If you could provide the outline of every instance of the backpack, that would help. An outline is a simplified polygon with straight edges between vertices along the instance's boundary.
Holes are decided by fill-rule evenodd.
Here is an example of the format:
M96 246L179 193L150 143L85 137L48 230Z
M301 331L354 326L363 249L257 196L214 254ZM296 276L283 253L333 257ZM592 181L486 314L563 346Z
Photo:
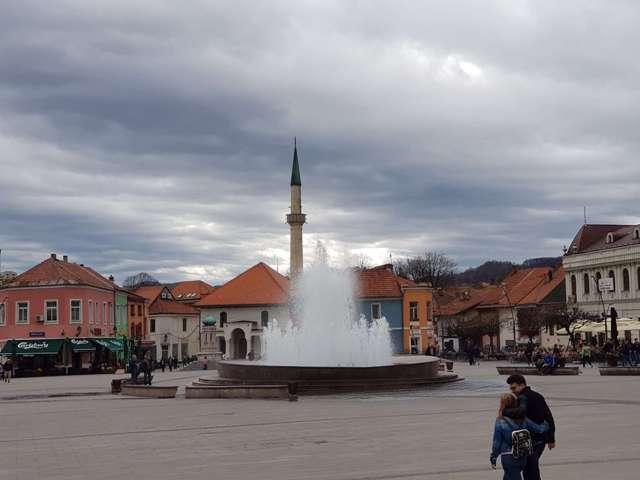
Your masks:
M525 458L533 453L533 444L530 432L526 429L519 429L512 432L512 455L514 459L520 459Z

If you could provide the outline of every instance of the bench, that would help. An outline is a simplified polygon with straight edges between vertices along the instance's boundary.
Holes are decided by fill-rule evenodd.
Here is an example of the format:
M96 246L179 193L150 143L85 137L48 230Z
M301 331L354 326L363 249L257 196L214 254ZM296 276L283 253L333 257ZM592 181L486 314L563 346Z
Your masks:
M185 394L185 398L189 399L196 398L212 398L221 399L236 398L259 399L285 399L294 400L295 394L290 394L290 389L288 385L207 385L199 384L199 385L186 386Z
M601 376L635 376L640 375L640 367L600 367L599 370Z
M497 370L500 375L512 375L516 374L525 375L544 375L536 367L522 366L501 366L497 367ZM565 367L567 366L555 368L550 375L579 375L580 373L579 367Z
M121 385L121 395L151 398L175 398L178 387L176 386L157 386L126 384Z

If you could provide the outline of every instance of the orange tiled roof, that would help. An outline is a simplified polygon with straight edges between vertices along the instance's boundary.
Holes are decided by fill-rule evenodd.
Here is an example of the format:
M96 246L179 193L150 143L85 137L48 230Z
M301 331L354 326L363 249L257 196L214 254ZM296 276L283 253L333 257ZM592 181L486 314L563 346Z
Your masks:
M150 302L156 300L165 287L164 285L154 285L152 286L146 286L140 287L132 291L137 295L143 297Z
M552 272L552 278L547 277L525 297L518 303L522 305L527 304L534 304L543 302L546 297L554 290L565 281L565 273L564 268L560 266Z
M184 281L174 284L171 288L171 292L175 299L178 300L188 301L189 300L196 301L211 293L216 287L212 286L201 280L197 280L193 281Z
M439 316L450 316L459 314L477 306L483 303L487 297L492 297L498 289L494 284L479 288L471 287L452 287L437 291L434 295L434 315Z
M200 311L190 305L173 300L165 300L158 298L149 306L149 315L156 315L165 314L170 315L172 314L177 315L198 315Z
M395 298L402 297L401 286L415 286L416 284L410 280L399 277L393 272L393 266L389 264L370 268L356 270L356 297L361 298Z
M553 273L553 269L546 267L539 267L535 268L522 269L512 272L504 281L504 289L501 287L496 288L493 293L484 298L481 307L502 306L508 306L510 301L512 305L523 304L526 298L536 289L549 282L549 272Z
M5 285L5 288L19 287L33 287L67 285L86 285L102 289L110 290L114 290L115 286L112 282L90 268L74 263L50 257L44 261L18 276L9 283Z
M200 307L266 305L280 305L288 303L289 280L264 263L260 262L202 298L196 305Z

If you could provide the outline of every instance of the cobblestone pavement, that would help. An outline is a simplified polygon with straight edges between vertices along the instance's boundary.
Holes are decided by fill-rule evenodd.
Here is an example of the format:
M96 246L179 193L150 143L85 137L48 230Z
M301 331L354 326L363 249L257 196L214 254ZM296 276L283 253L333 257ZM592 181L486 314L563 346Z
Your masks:
M304 397L298 402L247 400L153 400L104 395L86 397L30 398L0 401L0 479L111 479L115 478L164 479L331 479L335 480L498 479L502 474L488 469L488 448L497 405L497 395L505 388L504 379L495 373L495 363L485 363L478 367L456 366L467 379L464 383L413 391L360 395ZM640 430L640 377L600 377L593 369L578 377L530 377L530 384L548 397L558 424L558 448L543 455L544 479L629 480L637 478L640 465L638 434ZM110 379L106 376L15 379L10 386L0 383L0 397L71 392L105 391ZM157 375L158 382L184 385L204 372L177 372Z

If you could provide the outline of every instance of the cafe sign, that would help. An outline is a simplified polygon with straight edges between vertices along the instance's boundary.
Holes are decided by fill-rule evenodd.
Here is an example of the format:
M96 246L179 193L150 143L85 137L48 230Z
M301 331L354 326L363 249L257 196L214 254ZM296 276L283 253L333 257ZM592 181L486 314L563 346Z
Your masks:
M47 349L49 347L49 343L46 341L22 341L17 344L17 347L22 350L27 351L35 350L36 351Z

